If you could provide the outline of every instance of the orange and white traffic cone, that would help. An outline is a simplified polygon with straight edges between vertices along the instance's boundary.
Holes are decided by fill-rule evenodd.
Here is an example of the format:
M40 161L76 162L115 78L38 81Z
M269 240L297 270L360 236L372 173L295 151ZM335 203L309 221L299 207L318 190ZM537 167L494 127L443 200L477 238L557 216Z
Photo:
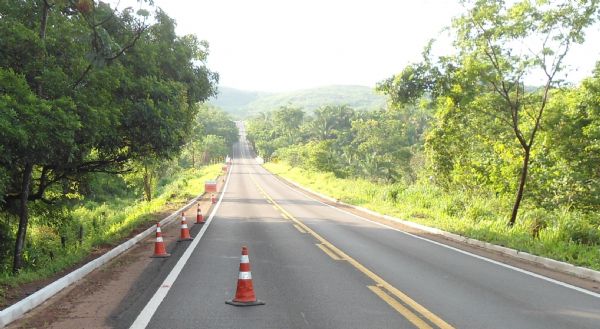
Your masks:
M200 206L198 203L197 208L197 213L196 220L196 224L204 224L205 222L203 216L201 212Z
M157 258L163 258L171 256L166 251L164 242L162 236L161 232L160 223L157 223L156 228L156 240L154 250L154 254L150 257Z
M266 303L257 299L254 292L248 254L248 249L245 245L242 248L242 253L240 261L238 282L235 297L231 300L226 301L225 303L236 306L248 306L263 305Z
M216 198L214 192L211 196L211 203L214 204L216 203Z
M181 229L180 238L177 240L180 241L193 240L193 239L190 235L189 229L187 225L185 216L184 212L182 212L181 221Z

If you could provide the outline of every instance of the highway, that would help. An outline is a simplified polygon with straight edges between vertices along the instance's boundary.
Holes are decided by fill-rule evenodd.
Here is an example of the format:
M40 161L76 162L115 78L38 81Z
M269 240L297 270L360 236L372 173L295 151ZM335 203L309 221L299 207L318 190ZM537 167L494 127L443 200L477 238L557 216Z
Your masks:
M492 328L600 328L600 299L599 295L453 249L356 216L324 204L282 182L259 165L250 154L242 126L240 142L235 145L230 175L216 213L190 244L186 261L159 287L148 286L150 293L138 295L131 303L135 314L122 317L116 327L129 328ZM224 303L235 295L241 246L248 246L255 294L267 305L247 307L235 307Z

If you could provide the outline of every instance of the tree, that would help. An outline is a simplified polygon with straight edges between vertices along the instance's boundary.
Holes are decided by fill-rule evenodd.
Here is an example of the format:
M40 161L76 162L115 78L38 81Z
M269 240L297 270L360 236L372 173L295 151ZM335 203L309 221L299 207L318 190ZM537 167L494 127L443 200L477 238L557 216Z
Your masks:
M282 107L279 109L269 113L263 113L249 121L247 127L248 139L262 157L270 158L277 149L284 148L302 141L301 131L301 127L304 122L305 114L302 109L290 107Z
M226 144L226 140L224 137L215 135L208 135L203 138L200 147L200 151L202 155L202 159L203 163L208 163L212 160L218 158L222 159L229 153L230 147Z
M370 113L365 118L357 119L352 122L352 131L354 134L350 149L354 156L362 172L362 176L394 182L404 178L408 181L410 180L410 160L412 156L411 146L407 134L409 122L403 120L400 112L382 110Z
M336 139L341 132L350 130L351 126L351 121L355 118L356 114L355 111L347 106L324 106L315 110L312 116L306 124L308 127L308 133L312 139L317 140Z
M238 132L237 127L229 114L222 110L205 104L200 106L196 119L197 124L199 129L203 130L203 135L214 135L223 137L227 146L230 147L238 140Z
M238 130L236 125L228 113L216 107L206 104L199 104L193 127L188 133L186 138L187 142L185 149L180 159L194 167L200 161L196 161L202 152L202 161L207 162L217 157L224 157L232 152L228 151L238 139ZM224 142L215 143L215 137ZM210 149L211 145L215 146L219 149Z
M512 133L515 143L520 150L522 163L519 175L516 196L508 224L512 226L515 222L525 189L532 152L552 90L560 83L560 73L565 70L564 60L573 44L583 42L585 29L595 21L598 9L598 1L563 1L558 3L549 1L519 1L509 6L502 0L486 1L463 1L467 9L467 13L453 21L453 30L456 35L455 44L458 54L437 59L428 58L422 63L411 65L393 81L393 87L388 90L397 101L409 103L425 93L454 112L473 113L473 116L485 116L495 124ZM526 80L539 76L543 81L542 87L531 89L526 87Z
M577 87L562 89L554 93L548 108L543 126L552 128L541 132L538 153L543 153L535 159L537 165L533 167L532 174L537 176L540 182L536 184L538 202L547 208L558 205L596 212L600 209L600 169L598 165L600 161L600 100L598 96L600 92L600 63L597 63L593 76L586 79Z
M273 127L277 136L281 139L280 143L284 146L294 144L299 141L300 135L300 127L304 121L305 114L303 110L299 108L289 107L284 106L273 112L272 118L273 120Z
M119 12L103 2L38 0L5 2L0 3L0 82L0 105L8 110L0 112L0 126L8 127L3 136L1 149L6 152L0 159L3 208L20 214L12 269L15 273L23 266L22 255L28 224L28 202L39 200L54 202L46 198L46 192L58 183L83 180L87 173L97 172L116 173L125 171L132 160L169 158L178 153L185 141L185 131L190 128L196 112L195 104L214 94L217 76L203 65L207 55L207 44L191 36L178 37L174 31L174 21L161 11L157 11L153 26L145 23L148 12L133 13L130 8Z

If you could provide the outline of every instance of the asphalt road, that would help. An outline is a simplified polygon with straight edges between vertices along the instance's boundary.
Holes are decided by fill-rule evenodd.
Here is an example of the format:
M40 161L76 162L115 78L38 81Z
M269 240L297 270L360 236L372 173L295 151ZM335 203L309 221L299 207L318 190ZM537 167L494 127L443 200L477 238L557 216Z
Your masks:
M117 319L115 327L144 326L151 328L478 328L600 328L600 296L473 256L357 217L321 203L283 183L265 170L250 156L244 137L234 148L234 165L220 205L213 219L197 241L179 275L173 282L163 286L164 300L147 303L167 273L161 274L148 287L148 294L138 294L131 301L130 314ZM248 245L254 286L257 297L267 303L263 306L235 307L224 303L235 295L241 248Z

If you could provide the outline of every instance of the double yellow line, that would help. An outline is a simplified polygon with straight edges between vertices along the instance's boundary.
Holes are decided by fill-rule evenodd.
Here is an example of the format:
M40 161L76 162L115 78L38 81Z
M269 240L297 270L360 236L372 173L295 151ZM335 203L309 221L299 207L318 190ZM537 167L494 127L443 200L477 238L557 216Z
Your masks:
M455 329L452 326L440 318L399 290L368 269L357 261L342 251L289 213L270 197L251 174L250 177L256 186L267 200L287 218L294 222L294 226L300 231L311 235L321 243L316 245L328 255L335 260L344 260L371 279L375 282L375 285L367 287L373 292L418 328L423 329L433 329L432 324L441 329Z

